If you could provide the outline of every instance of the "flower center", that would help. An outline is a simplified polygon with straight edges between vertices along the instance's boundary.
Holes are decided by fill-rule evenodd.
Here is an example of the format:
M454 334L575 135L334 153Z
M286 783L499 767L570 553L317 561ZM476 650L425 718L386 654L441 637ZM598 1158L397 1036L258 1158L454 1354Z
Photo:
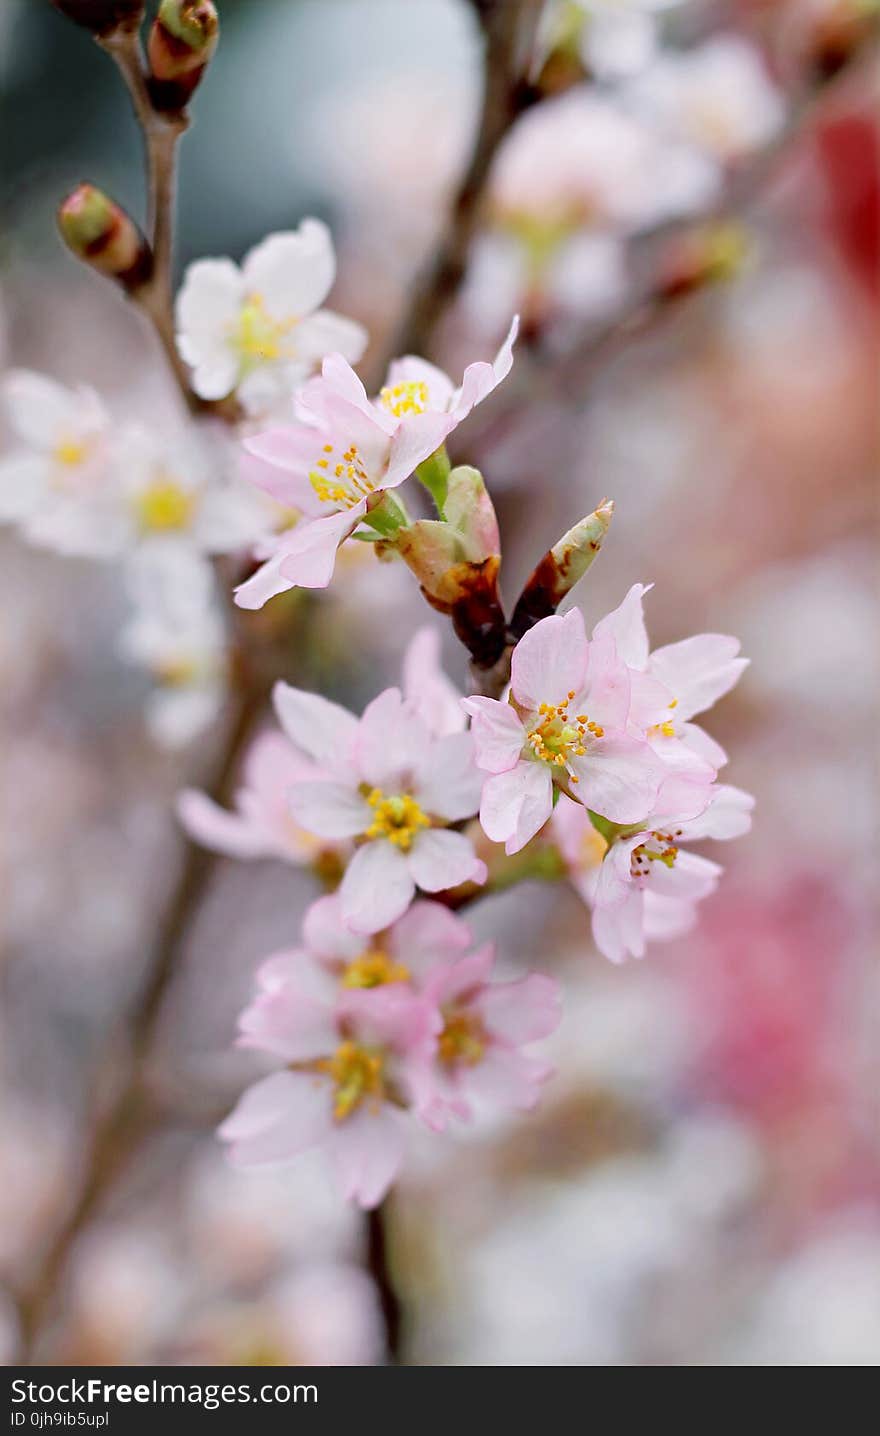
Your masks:
M438 1039L438 1059L445 1065L453 1067L461 1065L470 1066L477 1065L483 1058L488 1040L484 1027L478 1018L471 1014L461 1011L454 1011L445 1014L445 1025Z
M380 392L380 400L383 406L393 417L400 418L423 413L428 409L429 395L427 384L422 381L406 381L390 387L386 386Z
M381 789L374 788L367 797L367 801L374 814L369 827L364 831L367 839L386 838L404 852L408 852L414 839L420 830L430 827L430 820L416 801L408 793L386 797Z
M363 953L347 964L342 977L342 985L347 988L363 989L376 987L392 983L409 981L410 971L405 965L395 962L384 950L372 949Z
M179 688L187 686L195 681L198 675L198 665L194 659L181 656L176 658L167 658L156 663L153 668L153 675L156 681L163 686L174 688Z
M232 342L240 354L245 371L254 369L259 363L292 357L294 352L293 346L282 341L296 323L296 319L276 320L267 312L262 294L254 293L248 296L232 329Z
M670 738L677 736L674 721L669 719L653 725L648 730L648 736L664 736ZM672 711L677 706L678 700L674 699L669 703L668 708Z
M537 715L540 720L528 733L527 742L535 758L556 767L567 769L573 783L579 779L572 771L569 760L571 756L583 756L586 752L586 744L591 737L600 738L604 736L604 729L585 714L570 717L568 708L576 693L572 689L563 702L556 704L540 703Z
M342 508L352 508L375 490L375 484L368 474L356 445L352 443L343 451L338 450L331 442L322 447L321 453L309 475L309 480L319 500L332 503Z
M630 867L631 875L634 879L647 878L650 874L652 862L660 862L671 870L674 866L679 850L674 840L681 835L681 829L674 833L652 832L648 840L634 849L630 859Z
M334 1119L340 1122L350 1116L365 1099L372 1099L372 1105L375 1111L384 1099L383 1069L384 1065L384 1054L364 1047L351 1040L345 1040L337 1049L332 1057L317 1060L315 1069L328 1075L334 1083Z
M53 451L53 457L56 463L66 468L72 468L81 465L86 459L88 455L88 445L84 442L68 438L61 441L56 445Z
M142 528L148 531L164 531L184 529L188 526L196 506L195 496L185 490L171 478L162 477L147 486L136 496L135 504L139 521Z

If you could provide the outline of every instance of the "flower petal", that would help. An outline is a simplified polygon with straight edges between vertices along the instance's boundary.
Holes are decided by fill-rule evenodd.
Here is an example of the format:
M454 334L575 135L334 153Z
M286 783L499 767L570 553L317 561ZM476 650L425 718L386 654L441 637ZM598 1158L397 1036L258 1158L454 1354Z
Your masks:
M411 901L416 886L406 857L389 842L381 839L367 842L355 852L344 875L340 889L344 919L356 933L373 933L385 928L402 916Z
M336 264L332 238L328 227L316 218L304 219L296 230L271 234L248 253L242 266L245 292L259 294L268 312L276 319L302 318L312 313L325 299L335 279Z
M335 773L341 760L347 763L352 758L358 731L358 720L346 709L317 694L295 688L279 680L275 685L272 694L273 705L280 724L288 738L303 752L309 755L321 767Z
M643 597L654 586L637 583L631 587L620 605L597 623L593 631L593 639L608 635L614 639L619 657L630 667L642 671L648 666L649 644L643 610Z
M490 840L504 842L508 855L517 852L537 833L551 815L553 798L553 784L549 769L542 763L523 761L507 772L494 775L486 781L483 788L480 811L480 822Z
M542 620L528 631L514 649L511 668L513 694L518 703L530 710L536 710L542 702L557 703L564 700L570 691L580 692L587 667L588 648L582 615L578 609L573 609L563 616L553 615Z
M414 792L418 801L426 812L450 822L455 822L474 815L479 807L483 778L474 760L474 741L469 732L451 734L437 740L424 750L414 784Z
M468 881L482 883L486 877L486 866L477 858L471 841L465 834L443 829L432 829L418 834L413 843L409 856L409 872L419 887L428 892L443 891Z
M476 762L483 771L497 773L509 771L518 762L525 740L525 730L519 716L509 703L478 696L461 700L461 706L471 716Z
M372 815L370 808L359 792L349 785L330 781L312 780L293 785L288 794L290 812L295 821L308 832L324 838L337 840L359 836L369 827Z
M176 810L179 821L190 837L209 850L239 859L251 859L266 856L274 852L273 846L264 832L237 814L228 811L215 802L206 794L194 789L185 789L179 793L176 802Z
M571 758L571 765L580 779L577 797L585 806L616 823L632 824L639 822L651 812L656 800L660 784L668 772L647 743L625 736L610 736L593 742L584 756Z
M230 1158L236 1166L260 1165L285 1161L320 1142L332 1124L329 1085L305 1074L277 1072L256 1083L245 1091L233 1111L218 1130L218 1135L230 1145Z
M557 981L543 974L532 973L519 980L490 984L479 998L479 1008L489 1032L515 1047L544 1038L556 1029L561 1019L561 990Z
M364 1106L333 1127L328 1143L328 1149L345 1199L355 1201L364 1209L375 1207L386 1194L399 1172L405 1152L408 1122L406 1115L385 1103L378 1112Z
M650 672L672 692L677 702L675 717L682 721L708 709L734 686L748 664L748 660L736 657L741 646L737 638L716 634L700 634L656 650L650 657Z
M432 750L429 732L425 725L404 702L399 689L390 687L377 696L364 711L357 733L356 754L360 772L366 782L387 792L398 792L409 787L425 753Z

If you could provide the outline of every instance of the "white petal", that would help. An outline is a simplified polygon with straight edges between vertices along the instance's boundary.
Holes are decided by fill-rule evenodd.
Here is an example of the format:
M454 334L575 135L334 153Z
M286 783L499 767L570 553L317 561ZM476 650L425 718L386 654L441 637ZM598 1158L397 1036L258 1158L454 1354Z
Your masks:
M485 867L475 854L471 841L464 834L448 830L433 829L419 833L413 843L409 856L409 870L419 887L429 892L446 890L467 881L485 881Z
M280 681L274 685L272 696L273 705L282 728L293 743L331 773L337 771L340 762L346 763L351 759L358 730L358 720L344 708L317 694L298 689Z
M368 842L356 851L345 873L340 890L345 921L357 932L372 933L387 927L401 916L411 901L415 886L405 856L389 842L381 839Z
M245 292L259 294L269 313L278 319L302 318L310 314L322 304L334 281L336 265L333 244L329 229L322 221L306 218L295 231L271 234L248 253L243 266Z

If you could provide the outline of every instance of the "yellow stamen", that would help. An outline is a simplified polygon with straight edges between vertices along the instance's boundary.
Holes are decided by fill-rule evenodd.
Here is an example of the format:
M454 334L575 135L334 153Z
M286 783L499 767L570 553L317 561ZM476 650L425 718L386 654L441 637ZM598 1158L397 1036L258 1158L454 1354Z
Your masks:
M65 467L76 467L84 462L88 453L88 446L80 441L69 439L60 441L53 451L53 457L56 463Z
M371 1099L374 1109L378 1108L384 1098L383 1072L384 1058L382 1054L364 1047L349 1039L340 1045L332 1057L318 1060L314 1065L316 1070L330 1076L335 1086L334 1103L334 1119L342 1121L358 1108L364 1100Z
M322 445L321 454L308 474L311 485L319 500L332 503L341 508L351 508L375 491L375 484L367 472L356 445L352 444L338 457L333 444Z
M262 294L252 293L247 298L231 331L231 338L242 359L242 367L246 372L256 367L259 363L293 357L295 351L293 345L284 343L284 339L296 323L295 319L276 320L268 313Z
M438 1056L440 1061L448 1066L466 1065L471 1066L477 1065L483 1058L488 1039L485 1030L477 1017L466 1012L456 1011L445 1014L445 1025L438 1039Z
M404 794L386 797L381 789L375 788L368 794L367 801L374 814L370 825L364 833L367 839L386 838L404 852L408 852L414 839L420 830L430 827L430 819L410 795Z
M372 949L363 953L348 963L342 977L342 985L347 988L364 989L393 983L409 981L410 975L409 969L404 965L396 962L385 952L379 949Z
M427 385L422 381L409 381L399 383L391 387L384 387L380 392L380 400L384 408L396 418L424 413L428 407L429 397Z
M585 756L590 739L604 737L604 729L584 713L571 718L567 708L576 695L571 690L563 702L556 704L542 702L537 711L541 721L527 734L527 743L531 747L534 757L555 767L566 768L574 782L578 780L570 771L569 756Z
M141 527L148 531L162 531L185 529L191 520L196 506L196 498L171 478L160 477L135 496L135 506Z

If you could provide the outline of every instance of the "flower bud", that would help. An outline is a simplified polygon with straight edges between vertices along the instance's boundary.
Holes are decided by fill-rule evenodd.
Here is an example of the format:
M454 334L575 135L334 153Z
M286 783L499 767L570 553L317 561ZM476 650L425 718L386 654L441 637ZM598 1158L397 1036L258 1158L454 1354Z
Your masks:
M50 0L54 7L68 18L99 36L107 35L119 28L136 29L141 21L144 9L144 0Z
M588 570L598 553L610 525L614 507L613 501L605 499L595 510L571 529L546 553L529 578L516 605L511 623L511 630L517 640L539 621L555 612L562 599Z
M506 625L498 591L498 574L500 566L500 540L495 512L481 475L475 468L459 466L448 474L443 520L421 520L401 530L394 540L394 547L418 578L425 596L432 606L450 616L457 635L479 667L490 667L503 652L506 642Z
M163 0L147 41L150 72L148 84L154 108L166 112L177 112L185 107L199 82L216 48L219 35L219 21L217 11L211 0Z
M136 225L121 207L92 185L84 183L78 186L59 206L57 220L61 235L70 250L86 264L115 279L127 289L135 288L148 277L151 265L151 254L145 239Z

